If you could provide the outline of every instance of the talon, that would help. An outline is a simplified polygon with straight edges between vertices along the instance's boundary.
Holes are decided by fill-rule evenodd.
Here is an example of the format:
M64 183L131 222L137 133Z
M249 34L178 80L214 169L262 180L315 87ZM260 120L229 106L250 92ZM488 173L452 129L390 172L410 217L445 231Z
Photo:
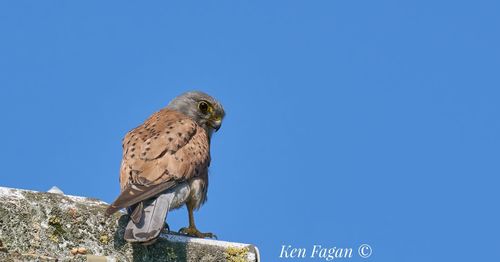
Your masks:
M163 230L167 230L166 231L168 234L170 232L170 228L168 224L168 223L165 222L165 225Z
M193 227L189 227L185 228L181 228L179 231L179 233L189 236L193 237L204 238L213 238L217 239L217 237L215 234L209 233L204 233L200 232L197 228Z

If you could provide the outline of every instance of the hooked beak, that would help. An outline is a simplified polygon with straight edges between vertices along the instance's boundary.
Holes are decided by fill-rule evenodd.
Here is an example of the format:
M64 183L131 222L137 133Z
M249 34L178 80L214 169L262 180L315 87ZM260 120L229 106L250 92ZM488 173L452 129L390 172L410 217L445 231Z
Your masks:
M220 120L214 120L210 121L210 125L216 132L220 129L222 121L222 120L218 119Z

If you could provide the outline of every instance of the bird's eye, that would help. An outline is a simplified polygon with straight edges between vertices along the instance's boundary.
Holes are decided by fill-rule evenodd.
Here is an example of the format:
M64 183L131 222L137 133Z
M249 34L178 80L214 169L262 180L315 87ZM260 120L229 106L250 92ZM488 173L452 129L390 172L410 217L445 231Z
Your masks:
M207 102L203 101L201 101L198 105L199 108L202 113L207 113L207 112L209 108L209 106Z

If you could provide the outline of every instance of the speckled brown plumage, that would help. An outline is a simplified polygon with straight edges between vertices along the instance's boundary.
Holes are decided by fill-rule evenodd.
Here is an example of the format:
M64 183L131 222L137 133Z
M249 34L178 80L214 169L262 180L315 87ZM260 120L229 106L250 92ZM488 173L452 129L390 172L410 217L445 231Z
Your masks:
M184 114L168 109L162 109L151 116L141 125L128 133L123 140L123 155L120 173L121 194L109 208L107 213L111 213L120 208L124 208L149 198L176 185L178 182L187 181L195 177L200 178L205 182L204 188L205 196L201 199L200 204L206 200L206 186L208 186L208 167L210 162L209 139L205 130Z
M210 137L220 128L225 112L221 104L211 96L199 91L193 91L182 94L174 99L163 109L153 114L141 125L127 133L123 141L123 152L120 173L121 194L105 212L109 215L122 208L127 208L130 218L125 231L124 237L127 241L148 244L153 243L158 237L164 226L164 222L168 211L186 205L189 217L189 226L179 231L190 236L203 237L213 237L213 233L202 233L196 228L193 211L199 208L207 199L208 177L208 167L210 163Z

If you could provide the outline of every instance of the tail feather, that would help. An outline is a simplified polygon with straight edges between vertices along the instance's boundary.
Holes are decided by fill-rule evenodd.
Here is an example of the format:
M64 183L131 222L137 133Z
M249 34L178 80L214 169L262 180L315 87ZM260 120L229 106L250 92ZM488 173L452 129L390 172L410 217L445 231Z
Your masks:
M134 206L132 210L134 211L130 212L129 211L130 217L130 219L136 224L138 224L139 223L141 218L143 217L144 213L144 204L145 203L141 202L140 203Z
M142 214L140 217L135 217L134 219L130 219L126 227L124 238L129 242L150 242L158 237L165 224L165 220L172 201L174 197L174 192L168 192L161 194L156 198L142 202L145 208L142 208L140 204L136 207L133 213Z
M124 239L129 242L139 242L145 245L151 244L155 242L164 227L167 214L169 210L178 208L186 202L190 194L190 187L187 182L183 182L174 187L162 192L154 197L139 202L127 207L127 210L130 218L125 229ZM113 205L108 208L107 212L116 212L119 208Z

